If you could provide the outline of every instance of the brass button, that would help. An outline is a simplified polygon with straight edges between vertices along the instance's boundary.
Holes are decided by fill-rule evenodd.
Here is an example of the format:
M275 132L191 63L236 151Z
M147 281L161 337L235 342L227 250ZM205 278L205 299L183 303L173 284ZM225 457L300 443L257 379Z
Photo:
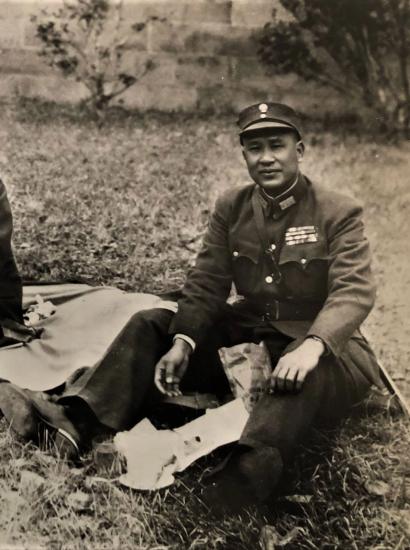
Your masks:
M270 246L270 250L273 251L277 250L276 249L276 245L275 244L271 244Z
M238 257L239 256L239 252L235 250L234 252L233 250L233 255L234 257Z
M302 265L305 265L307 263L307 259L305 258L301 258L300 262L301 262Z
M266 278L265 276L265 281L267 284L271 284L273 281L273 280L272 276L267 276Z

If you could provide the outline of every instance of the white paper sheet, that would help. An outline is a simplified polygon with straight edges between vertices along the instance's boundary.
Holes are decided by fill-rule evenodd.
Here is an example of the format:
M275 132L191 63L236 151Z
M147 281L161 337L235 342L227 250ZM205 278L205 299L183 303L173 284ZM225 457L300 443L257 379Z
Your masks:
M199 458L208 454L220 446L237 441L240 437L249 416L242 400L238 398L220 407L208 410L206 414L175 430L158 430L145 418L128 432L122 432L116 435L114 442L117 449L127 459L127 473L121 476L119 480L122 484L135 489L144 490L155 490L171 485L174 481L173 473L182 471Z

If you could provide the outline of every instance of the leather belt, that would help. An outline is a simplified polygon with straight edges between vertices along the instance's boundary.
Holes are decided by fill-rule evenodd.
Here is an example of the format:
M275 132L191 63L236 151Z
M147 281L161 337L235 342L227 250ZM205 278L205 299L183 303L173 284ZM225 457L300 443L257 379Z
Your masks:
M249 309L262 317L262 321L267 322L286 320L313 320L322 308L323 304L318 302L302 303L297 303L274 300L269 302L263 303L249 303Z

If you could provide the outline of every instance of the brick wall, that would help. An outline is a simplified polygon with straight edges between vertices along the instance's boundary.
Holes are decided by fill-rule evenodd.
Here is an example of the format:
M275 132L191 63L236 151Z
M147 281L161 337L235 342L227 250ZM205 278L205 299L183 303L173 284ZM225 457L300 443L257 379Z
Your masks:
M154 108L165 111L240 108L250 102L268 99L286 101L309 113L345 111L350 108L340 98L312 85L301 82L293 75L277 77L267 77L255 54L254 32L270 19L273 6L278 0L124 0L124 18L127 24L143 21L150 15L166 16L166 23L151 22L138 37L137 48L128 59L129 63L139 65L149 58L155 62L156 68L145 76L138 84L127 91L123 98L126 105L144 110ZM45 8L51 10L61 4L62 0L0 0L0 97L9 98L17 94L73 103L85 96L85 89L73 80L64 79L48 67L38 55L39 45L35 36L35 27L30 17Z

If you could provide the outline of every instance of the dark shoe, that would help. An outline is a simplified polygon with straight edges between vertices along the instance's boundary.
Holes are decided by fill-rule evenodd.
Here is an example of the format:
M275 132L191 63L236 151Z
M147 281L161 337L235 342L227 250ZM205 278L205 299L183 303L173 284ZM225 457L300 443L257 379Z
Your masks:
M283 467L282 459L278 450L271 447L262 447L260 448L247 450L232 456L225 467L214 478L210 485L203 490L202 499L214 514L219 516L228 513L238 513L244 508L253 504L261 504L272 495L279 481Z
M279 482L283 469L283 464L281 456L277 448L269 447L260 447L262 448L253 449L242 454L239 460L239 469L246 480L250 491L255 497L258 502L264 502L271 496Z
M57 403L52 402L47 394L21 388L9 382L0 382L0 409L13 431L23 438L34 442L42 447L54 447L61 456L68 460L78 460L80 452L80 436L75 426L67 417L63 406Z
M69 461L78 461L80 457L80 451L84 446L79 432L76 427L69 419L66 414L66 410L64 406L49 399L47 395L39 392L32 392L32 399L33 404L40 426L39 445L48 449L52 448L56 450L60 457Z
M386 388L382 390L374 386L373 385L366 398L354 407L353 411L360 414L370 415L376 413L387 413L394 417L397 417L403 414L404 409L397 395L390 393L388 389Z
M13 432L27 440L32 440L36 441L38 437L38 422L32 400L26 391L19 387L9 382L2 381L0 384L0 409Z

